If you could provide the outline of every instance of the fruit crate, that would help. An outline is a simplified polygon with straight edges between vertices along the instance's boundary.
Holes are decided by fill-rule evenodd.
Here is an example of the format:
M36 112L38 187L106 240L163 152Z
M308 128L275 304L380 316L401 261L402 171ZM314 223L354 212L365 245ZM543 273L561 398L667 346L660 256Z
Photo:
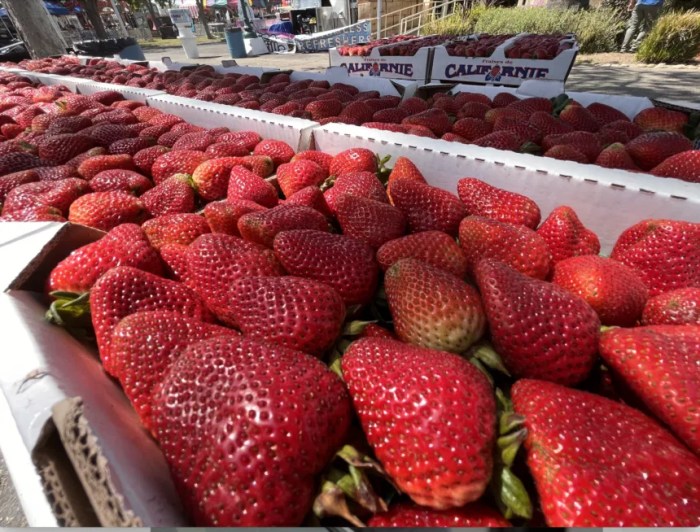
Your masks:
M679 180L629 172L505 151L343 124L328 124L314 129L315 148L333 154L354 147L368 148L382 156L390 155L393 160L403 155L413 161L424 174L430 184L455 192L458 180L465 177L476 177L498 187L529 196L539 205L544 219L558 205L567 205L574 208L585 226L594 231L600 238L602 254L607 255L623 230L645 218L663 218L700 222L700 186Z
M136 415L117 383L104 374L95 351L45 320L46 299L43 293L44 280L50 268L74 249L99 238L103 233L83 226L50 222L9 223L0 226L0 239L6 252L1 277L4 293L0 294L0 311L14 349L23 356L4 357L0 374L0 417L3 427L0 447L30 526L179 526L187 524L164 458L154 441L140 425ZM78 398L82 398L82 407L78 407Z
M323 72L291 71L290 78L292 82L309 79L314 80L325 80L332 84L337 83L341 83L354 86L361 91L369 91L376 90L382 96L386 95L397 96L404 98L413 96L419 85L416 81L370 77L358 77L351 75L344 67L329 67Z
M432 48L427 47L421 48L412 56L387 56L381 55L381 46L373 49L368 56L342 56L336 47L329 50L330 66L340 66L345 67L351 76L357 76L407 80L428 81L430 74L430 62L432 58Z
M73 92L77 92L77 86L87 81L83 78L68 76L63 76L22 70L15 73L26 77L33 81L46 85L54 86L57 85L63 85Z
M435 46L433 53L430 76L431 80L436 81L458 82L510 86L518 86L527 80L535 80L566 81L573 65L579 49L573 36L567 36L561 41L572 47L563 50L551 59L514 58L508 57L510 49L523 39L532 37L528 34L520 34L498 45L489 57L462 57L449 54L447 46Z
M127 99L138 101L144 103L149 98L167 94L163 91L159 91L150 89L105 83L92 81L85 78L82 82L77 83L77 92L88 95L96 93L96 92L117 90Z

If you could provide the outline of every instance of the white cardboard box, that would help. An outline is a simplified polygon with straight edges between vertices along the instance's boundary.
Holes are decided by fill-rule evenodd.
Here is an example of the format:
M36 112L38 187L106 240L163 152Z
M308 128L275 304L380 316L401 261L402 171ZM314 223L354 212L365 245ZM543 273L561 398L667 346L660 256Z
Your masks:
M371 77L408 80L427 81L430 75L429 66L432 50L429 46L418 50L414 56L380 56L379 47L373 49L368 56L341 56L336 47L329 50L330 66L340 66L346 68L351 76Z

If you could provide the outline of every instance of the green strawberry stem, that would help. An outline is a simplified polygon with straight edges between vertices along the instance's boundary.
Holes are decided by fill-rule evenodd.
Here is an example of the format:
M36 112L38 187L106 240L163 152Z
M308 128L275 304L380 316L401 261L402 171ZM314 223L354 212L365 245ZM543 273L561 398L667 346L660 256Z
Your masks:
M555 116L559 116L560 112L572 101L564 92L562 94L556 97L552 101L552 105L553 109L552 114Z
M473 364L477 369L483 373L489 382L489 384L493 387L495 384L493 377L488 369L484 365L482 362L475 358L469 358L469 362Z
M470 350L469 357L478 361L486 367L497 371L505 375L510 377L510 374L504 364L500 356L489 342L481 342L474 345Z
M376 323L376 320L367 321L355 320L346 323L342 335L345 336L352 336L350 337L359 336L363 332L367 325L374 323Z
M385 166L391 158L390 154L382 158L377 154L377 167L378 165L377 176L382 184L386 185L388 181L391 170Z
M321 184L319 188L324 192L329 189L334 185L337 178L337 176L333 175L331 176L330 176Z
M338 516L343 518L356 527L363 527L366 525L361 521L350 511L345 494L339 486L329 481L327 481L322 484L321 492L316 498L313 505L313 511L316 516L320 518L328 516Z
M491 482L492 488L496 494L497 504L506 519L512 519L515 517L520 517L526 519L532 519L532 505L528 493L521 481L514 475L510 469L505 466L494 471L494 474Z

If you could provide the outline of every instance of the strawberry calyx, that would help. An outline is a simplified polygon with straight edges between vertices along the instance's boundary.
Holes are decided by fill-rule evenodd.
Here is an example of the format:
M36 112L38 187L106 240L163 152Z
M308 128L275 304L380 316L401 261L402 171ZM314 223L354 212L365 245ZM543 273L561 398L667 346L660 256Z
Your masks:
M367 326L372 323L376 323L376 320L370 321L352 320L345 323L344 328L339 339L333 348L328 362L329 368L342 379L341 360L343 355L355 339L362 334ZM350 308L348 314L351 315Z
M51 323L66 329L72 334L77 337L85 339L95 338L92 331L92 324L89 300L90 293L86 292L81 294L63 291L55 291L48 294L54 299L44 317Z
M573 100L567 96L564 92L558 96L552 99L552 114L557 117Z
M494 380L489 370L495 370L509 377L511 376L502 360L500 356L488 341L484 341L476 343L470 348L466 355L470 362L480 370L488 379L492 386L494 385Z
M519 152L526 154L537 155L541 155L543 151L542 147L532 141L528 141L521 145Z
M334 175L332 175L327 178L324 181L320 186L321 191L324 192L329 189L334 185L336 180L338 176Z
M390 161L392 155L388 155L382 158L379 154L376 155L377 163L377 176L381 183L385 186L388 182L389 176L392 170L385 165Z

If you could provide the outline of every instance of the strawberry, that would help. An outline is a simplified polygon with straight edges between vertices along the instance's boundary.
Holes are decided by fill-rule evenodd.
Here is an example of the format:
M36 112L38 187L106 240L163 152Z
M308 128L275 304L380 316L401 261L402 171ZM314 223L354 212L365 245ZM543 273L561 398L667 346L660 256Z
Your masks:
M62 164L76 156L90 149L96 145L93 139L85 135L75 134L70 133L61 135L45 136L38 141L38 156L55 164Z
M132 111L139 121L144 122L151 122L151 120L163 115L162 111L158 109L152 107L142 106ZM172 124L166 126L169 128L172 127Z
M315 477L320 474L344 440L350 425L351 409L347 392L341 381L322 362L301 352L247 338L223 336L196 343L185 350L153 393L153 422L156 436L187 505L195 510L195 522L202 525L223 526L277 526L300 525L311 508L315 489ZM237 445L235 436L246 433L246 446ZM238 414L255 410L256 416Z
M211 158L207 155L198 151L170 151L165 153L156 159L151 165L151 172L152 178L155 184L159 184L174 174L192 174L199 165Z
M226 133L217 138L217 142L237 143L241 143L247 148L248 152L252 152L258 143L259 144L263 139L258 133L250 131L238 131Z
M484 119L488 122L493 124L498 118L505 117L509 117L523 121L527 121L528 115L516 109L506 108L495 108L490 110L485 114Z
M319 187L312 186L308 186L296 192L285 200L285 204L303 205L313 208L329 218L333 216L333 215L328 206L323 193Z
M0 155L0 175L4 175L34 168L45 166L46 162L41 160L39 157L30 153L20 152L13 152Z
M392 240L379 247L376 257L382 270L386 271L392 264L404 258L413 258L424 262L437 268L442 269L460 278L466 275L468 268L468 264L463 251L451 236L439 231L426 231Z
M117 226L100 239L92 243L79 247L54 267L49 275L47 283L47 292L61 291L79 294L89 291L95 283L101 276L112 268L118 266L131 266L160 276L163 271L159 256L150 244L143 231L138 225L125 223Z
M406 229L406 218L402 211L388 204L359 196L343 194L336 201L335 206L337 219L343 234L364 242L376 249L386 242L402 236Z
M536 378L568 385L574 385L584 380L593 368L597 355L600 321L594 310L582 299L557 285L529 277L500 262L488 259L480 261L475 268L475 277L480 290L493 344L511 374L516 377Z
M565 206L559 206L552 211L547 218L537 230L537 234L545 240L551 253L553 264L568 258L583 255L597 255L600 251L600 243L596 234L585 227L571 207Z
M222 322L233 326L237 325L231 313L228 291L232 283L239 278L250 276L282 276L283 270L271 250L237 237L219 233L201 235L188 247L187 260L187 269L192 285Z
M295 154L291 146L282 141L268 139L260 142L256 145L253 151L253 155L266 156L271 158L275 167L290 161Z
M648 290L634 270L615 260L594 255L585 255L566 259L557 263L554 268L552 282L583 298L597 313L603 325L611 326L630 327L634 326L642 315L648 295Z
M618 121L629 121L629 118L624 113L617 109L608 105L598 102L590 103L586 108L591 114L598 125L601 128L606 125Z
M460 244L467 260L469 271L472 273L482 259L495 259L503 262L521 273L537 279L544 279L548 276L551 265L551 253L544 239L531 229L522 225L518 226L479 216L471 216L464 218L459 227L459 238Z
M215 137L208 132L203 132L186 133L176 140L172 147L173 151L181 150L194 151L204 151L207 147L215 142Z
M309 112L312 120L317 120L328 117L338 116L343 111L343 105L338 99L328 99L324 100L317 100L310 103L304 109Z
M133 161L137 169L147 175L151 175L151 170L154 163L160 156L171 150L168 147L157 145L145 148L133 155Z
M53 181L63 179L78 177L76 168L68 165L58 165L60 166L42 167L38 167L31 170L38 175L40 181Z
M374 257L374 252L369 245L349 237L315 230L293 230L279 233L275 238L273 244L275 255L286 271L293 275L307 278L328 284L338 291L346 305L367 304L372 300L378 283L378 266Z
M418 125L426 127L432 131L435 135L439 137L448 132L453 128L448 114L443 109L435 109L433 108L417 114L411 115L400 122L405 125Z
M244 144L240 143L226 143L216 142L208 146L205 151L211 158L234 157L242 157L251 154Z
M467 214L465 206L451 193L439 188L414 180L398 180L391 184L389 191L393 204L406 215L410 232L418 232L432 230L437 230L445 232L453 236L457 234L460 222Z
M42 204L34 204L34 205L10 211L3 210L0 217L0 221L30 222L46 221L59 222L65 222L66 220L63 216L61 211L48 205Z
M241 236L237 226L238 220L245 214L253 212L261 212L266 210L266 208L252 201L239 199L226 200L208 203L203 210L203 214L213 233L222 233L234 236Z
M481 119L466 117L455 122L452 127L452 132L462 137L470 142L478 139L492 132L494 125Z
M131 155L120 154L118 155L100 155L86 159L77 167L78 174L85 179L90 180L102 171L113 169L131 170L135 169Z
M556 118L549 113L538 111L531 114L528 119L528 123L541 131L543 136L546 136L554 134L563 134L572 132L575 129L571 125Z
M456 103L460 106L464 106L470 103L479 103L488 107L492 107L492 103L491 99L487 96L482 94L476 93L463 92L455 95L454 98Z
M357 172L365 172L376 173L378 169L377 157L372 151L362 148L351 148L335 155L330 165L329 174L333 176L339 176L346 173Z
M181 282L192 288L194 286L191 281L187 265L187 260L188 246L181 244L164 244L159 251L164 267L165 272L164 276L169 279Z
M465 359L457 355L404 344L396 341L377 338L363 338L351 344L342 359L342 372L367 439L385 470L399 488L418 504L439 510L460 507L479 498L488 484L492 467L492 450L496 421L493 393L485 376ZM430 440L420 437L421 433L430 435Z
M700 414L695 407L700 399L700 372L695 354L700 352L700 325L658 325L627 330L619 329L609 330L602 335L600 342L600 353L606 363L644 403L662 421L694 452L700 456L700 435L698 429Z
M438 139L436 138L440 138L434 134L431 129L425 126L416 124L412 125L408 124L402 124L402 126L406 128L404 132L408 134L429 138Z
M125 393L147 430L153 430L152 411L153 400L152 395L153 389L164 379L170 368L185 348L199 341L218 336L239 334L234 330L211 324L171 311L156 310L133 313L127 316L118 323L112 332L110 365L114 376L119 380Z
M400 124L402 120L408 117L408 113L404 109L400 108L388 108L376 111L372 116L372 121L375 122L387 123Z
M679 221L647 219L625 230L620 236L615 244L610 257L623 263L635 270L647 286L651 297L679 288L700 287L700 228L700 224Z
M560 160L572 161L584 164L586 164L590 162L589 158L579 149L574 144L561 144L552 147L543 153L543 156Z
M167 214L144 222L142 228L152 246L159 251L163 245L170 244L179 244L188 245L201 235L209 233L210 229L205 219L201 215L192 213L178 213L174 214Z
M635 117L633 122L645 131L664 131L682 133L684 128L688 121L688 116L684 113L662 108L652 107L640 111Z
M97 145L106 147L119 140L135 137L136 136L126 125L112 124L98 124L82 130L79 133L91 137Z
M413 258L406 258L396 261L385 273L385 290L396 333L402 341L423 347L457 353L464 352L483 335L485 327L485 318L478 292L459 278L444 270Z
M507 108L519 111L529 116L530 115L536 112L542 112L551 113L553 109L552 106L552 102L549 98L539 97L532 97L514 101L507 106Z
M289 197L299 190L308 186L317 186L321 185L328 175L319 165L309 160L300 160L280 165L277 169L277 178L279 186L285 197Z
M28 183L16 187L7 194L3 206L3 214L38 205L43 205L55 208L65 215L74 201L84 194L89 192L89 184L84 180L77 178L68 178L63 180Z
M481 503L474 503L462 507L442 511L438 511L411 503L400 502L391 506L388 512L374 515L369 519L367 526L373 528L397 527L406 528L444 527L511 527L510 523L502 517L499 512Z
M103 171L94 176L89 182L91 189L96 192L113 191L121 191L129 193L133 195L139 196L153 187L152 182L144 176L136 172L129 170L113 169Z
M545 519L549 526L581 527L644 526L696 526L700 513L700 497L696 480L700 471L698 459L665 430L640 412L626 405L592 394L541 381L522 379L514 385L511 392L516 413L525 416L527 462L535 481Z
M118 140L108 146L108 154L127 154L132 156L132 157L142 150L151 147L156 143L154 138L141 136L139 137Z
M157 144L171 148L172 148L177 141L187 133L181 131L177 132L171 130L161 135L157 139Z
M650 173L657 176L664 177L672 177L695 183L700 183L700 149L680 152L666 159L653 168Z
M7 195L11 190L21 185L35 182L39 180L39 176L35 170L25 170L23 171L15 172L0 176L0 205L4 202Z
M691 287L672 290L649 299L646 303L643 311L642 320L642 325L680 325L691 324L700 325L700 287Z
M510 93L501 92L494 96L493 101L493 107L498 108L505 107L514 102L518 101L518 97Z
M575 130L595 133L600 127L593 113L586 108L579 105L569 104L559 113L560 120L574 127Z
M640 135L626 145L626 150L638 166L643 170L650 170L660 164L666 159L681 152L692 150L692 143L684 136L678 133L668 132L653 132Z
M322 168L327 177L330 173L330 167L333 156L324 152L312 150L305 151L299 152L292 158L291 163L300 160L309 160L315 163Z
M613 143L606 147L598 156L595 161L595 164L607 168L614 168L635 171L639 171L639 167L635 163L623 144L619 143Z
M460 200L464 203L469 214L490 218L515 225L523 225L532 229L536 228L540 221L541 214L539 208L535 202L528 197L489 185L485 182L475 178L463 178L458 181L457 189Z
M457 142L465 144L469 144L470 142L465 138L461 136L451 132L447 132L449 133L446 133L440 137L443 140L453 142Z
M310 207L284 204L261 212L252 212L242 215L238 221L238 229L241 236L246 240L271 248L276 235L281 232L296 229L305 229L321 231L329 231L329 226L325 216Z
M168 132L171 129L167 126L151 126L147 124L143 124L149 126L139 131L139 137L150 137L156 140L164 134Z
M195 193L188 175L182 174L174 174L144 193L140 198L144 205L150 216L156 217L168 214L183 213L188 213L194 211L195 205Z
M396 160L389 176L388 181L389 185L395 181L404 179L425 182L426 181L422 173L412 161L406 157L400 156Z
M481 102L467 102L457 111L456 115L458 119L469 118L475 118L480 120L484 120L486 114L492 107L488 105Z
M145 206L141 200L127 193L119 191L108 191L106 192L95 192L83 195L71 203L68 216L68 221L107 231L123 223L141 224L148 216Z
M257 155L253 155L240 158L241 164L256 174L263 178L271 177L275 170L275 166L272 159L270 157Z
M139 120L145 121L154 126L167 126L172 127L176 124L180 123L184 121L184 119L174 115L160 112L158 113L153 113L151 117L147 118L139 118Z
M242 166L233 166L230 171L226 196L228 201L241 200L246 200L254 202L265 207L275 207L278 203L278 196L277 191L273 185L255 173Z
M286 277L250 277L240 278L232 284L229 294L231 299L231 311L240 330L248 337L264 340L317 356L321 355L333 346L340 334L345 317L345 306L342 299L336 290L325 284L307 279L290 276Z
M517 135L508 131L496 131L488 134L474 141L473 144L477 146L512 151L519 151L522 145L521 138Z
M371 121L374 113L374 109L362 101L353 101L346 106L338 116L339 121L350 124L359 125L365 122Z
M344 173L334 179L333 186L324 193L324 197L329 208L334 214L336 210L336 203L341 196L346 194L370 199L384 203L388 203L387 193L384 187L374 173L363 171Z
M196 167L192 173L192 181L195 189L202 198L208 201L223 199L227 196L227 191L231 174L233 168L240 165L240 158L236 157L223 157L225 158L210 159L203 162Z
M25 131L25 128L17 124L11 123L4 123L0 128L0 132L5 138L10 139L14 139L16 138ZM38 115L41 116L48 116L46 115Z
M642 134L644 131L638 125L633 123L628 120L618 120L603 126L600 131L602 132L609 131L621 131L625 133L630 140L631 140Z
M425 100L417 97L410 97L405 99L399 104L398 108L406 111L410 115L417 114L424 111L428 110L428 105Z
M156 275L128 266L119 266L111 269L99 278L90 292L90 309L100 357L106 371L111 374L115 366L111 365L110 350L112 335L115 326L125 317L140 311L157 310L170 310L203 321L211 321L210 316L203 302L195 292L180 283L164 279Z

